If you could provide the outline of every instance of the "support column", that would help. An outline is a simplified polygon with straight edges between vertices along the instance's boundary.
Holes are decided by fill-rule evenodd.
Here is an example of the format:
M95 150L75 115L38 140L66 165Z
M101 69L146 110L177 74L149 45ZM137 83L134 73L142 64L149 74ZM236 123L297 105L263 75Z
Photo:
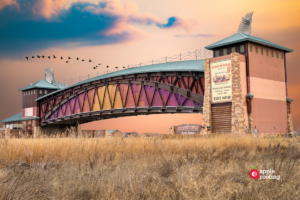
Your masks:
M204 62L205 81L205 85L204 100L203 108L202 125L202 129L200 133L203 134L210 134L211 132L211 78L210 65L210 61L209 59L205 59Z
M234 134L246 134L246 126L245 122L244 111L242 93L241 85L240 68L240 62L239 53L232 53L231 56L232 77L232 126L231 133Z
M10 131L11 129L10 128L6 128L5 131L5 139L9 139L10 137Z
M295 136L294 131L292 119L291 110L291 104L293 101L292 99L288 98L286 98L287 102L287 119L288 129L288 133L290 133L294 136Z
M252 116L252 102L254 95L253 95L249 92L248 91L246 98L247 107L248 119L248 133L251 134L253 133L253 129Z

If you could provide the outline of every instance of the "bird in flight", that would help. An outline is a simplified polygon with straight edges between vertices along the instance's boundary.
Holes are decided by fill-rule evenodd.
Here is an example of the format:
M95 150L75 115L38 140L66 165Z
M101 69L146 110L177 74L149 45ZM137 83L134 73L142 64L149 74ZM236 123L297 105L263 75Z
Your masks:
M123 66L123 69L125 69L125 66Z
M82 61L85 61L83 58Z
M40 58L39 54L38 56L37 54L37 58Z
M47 57L50 59L50 56Z
M24 57L27 59L28 61L28 57Z
M53 58L56 58L55 54L54 56L53 54Z
M31 57L34 58L34 56Z
M109 68L108 64L106 68Z
M62 55L61 58L62 59L63 59Z
M101 63L97 64L100 65L101 65Z
M90 60L89 58L89 62L92 62L91 58Z
M69 61L66 61L67 64Z
M71 59L71 57L68 57L68 59Z
M42 59L43 58L46 56L42 55Z
M77 57L77 60L79 60L79 57Z

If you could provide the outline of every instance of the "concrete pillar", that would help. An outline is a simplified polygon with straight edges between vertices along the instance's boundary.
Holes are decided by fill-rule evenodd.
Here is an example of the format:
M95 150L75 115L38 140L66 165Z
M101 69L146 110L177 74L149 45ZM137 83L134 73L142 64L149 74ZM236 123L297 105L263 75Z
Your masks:
M33 138L40 138L42 135L41 127L39 126L37 126L33 128Z
M108 131L107 129L104 129L104 138L109 138Z
M81 124L77 124L77 137L82 138L83 136L83 134L81 128Z
M10 137L10 131L11 129L10 128L6 128L5 131L5 139L11 138Z
M175 127L173 126L171 126L169 130L168 134L173 135L175 135Z

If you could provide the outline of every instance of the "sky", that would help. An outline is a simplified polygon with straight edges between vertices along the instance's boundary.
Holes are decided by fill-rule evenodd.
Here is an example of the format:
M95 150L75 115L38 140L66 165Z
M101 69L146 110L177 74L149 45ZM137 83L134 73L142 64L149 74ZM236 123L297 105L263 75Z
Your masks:
M254 0L250 1L228 0L203 1L199 0L153 0L149 1L141 0L89 0L85 1L63 0L0 0L0 121L21 111L21 93L18 89L44 78L44 69L48 66L53 68L56 80L61 82L74 78L85 75L105 72L105 66L125 66L163 57L202 49L206 46L236 33L241 17L254 10L251 35L262 38L294 50L294 52L287 54L287 62L289 97L294 100L291 107L295 131L300 123L300 57L300 1L294 0ZM167 133L170 126L187 123L194 124L201 124L202 114L174 114L172 115L153 115L112 119L83 124L82 129L118 129L123 132L136 131L140 133L148 132L153 133ZM102 63L95 71L93 65L85 62L75 62L65 63L58 59L43 60L33 59L26 60L25 56L40 55L54 55L58 56L91 59L96 63Z

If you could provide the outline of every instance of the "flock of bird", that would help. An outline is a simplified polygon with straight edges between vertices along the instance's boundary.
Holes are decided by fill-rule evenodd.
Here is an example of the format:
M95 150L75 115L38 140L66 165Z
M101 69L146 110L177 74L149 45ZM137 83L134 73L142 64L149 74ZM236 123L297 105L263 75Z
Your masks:
M39 58L44 58L47 56L41 55L43 56L37 55L36 57ZM100 63L94 67L92 68L94 69L98 69L96 68L102 64ZM67 59L66 63L69 63L69 60L73 58L69 57L68 56L68 61ZM53 59L57 58L54 54L53 56ZM81 60L79 59L81 58L77 57L76 60ZM29 60L29 57L24 57L28 60ZM92 61L90 58L88 62L92 62ZM33 59L35 58L35 56L30 57ZM64 59L62 56L60 58L61 60ZM52 58L50 57L52 56L48 56L48 59ZM123 66L123 70L124 69L127 67ZM114 67L118 70L119 67ZM111 68L108 66L108 64L106 68ZM83 59L81 59L82 61L86 61Z

